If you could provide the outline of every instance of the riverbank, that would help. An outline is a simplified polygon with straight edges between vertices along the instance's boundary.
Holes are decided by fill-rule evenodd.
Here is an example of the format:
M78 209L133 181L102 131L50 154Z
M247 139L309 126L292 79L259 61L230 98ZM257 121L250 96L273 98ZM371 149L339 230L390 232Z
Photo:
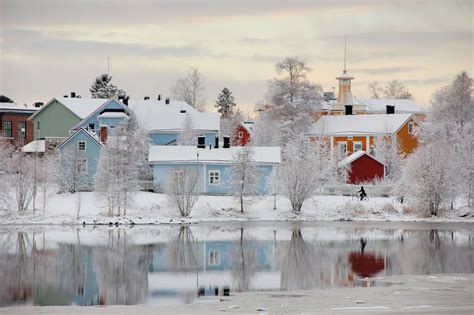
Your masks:
M471 314L474 307L474 274L460 274L458 275L401 276L392 276L376 279L383 284L377 287L365 287L300 291L249 292L232 294L228 297L221 297L200 299L197 303L168 306L141 305L131 306L81 307L74 306L38 307L34 306L18 307L6 307L1 309L2 314L110 314L118 315L125 314L188 314L192 315L207 314L319 314L431 314Z
M247 201L244 214L240 212L238 203L235 198L227 196L201 196L195 206L189 218L183 219L178 212L168 205L166 195L147 192L141 192L136 195L134 203L130 205L125 215L117 216L107 216L107 204L91 192L84 192L73 194L56 194L49 197L44 213L41 209L34 212L30 209L21 214L14 211L0 210L0 224L10 225L19 224L60 224L71 225L84 224L88 225L131 224L193 223L207 221L215 222L236 221L386 221L409 222L474 222L472 211L468 216L460 217L468 210L461 210L441 213L438 217L425 217L413 211L407 206L392 202L394 197L373 197L367 202L354 201L348 196L316 196L306 201L300 214L293 213L288 199L282 196L277 196L276 201L277 208L274 210L275 198L271 196L254 198Z

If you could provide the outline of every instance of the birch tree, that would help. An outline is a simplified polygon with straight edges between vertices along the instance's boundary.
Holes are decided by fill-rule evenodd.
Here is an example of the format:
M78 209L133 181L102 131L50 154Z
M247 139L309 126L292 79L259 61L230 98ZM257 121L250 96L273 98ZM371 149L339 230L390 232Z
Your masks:
M95 181L95 190L99 196L103 197L107 200L109 216L115 213L125 215L129 204L133 202L133 197L141 188L140 183L141 175L146 173L148 166L146 159L148 147L148 142L147 133L139 129L132 118L126 118L119 126L114 134L109 137L106 145L102 150L101 155L99 159Z
M244 203L245 199L251 196L255 196L257 193L258 176L259 170L254 159L254 149L250 146L244 146L234 156L232 165L230 168L230 180L229 187L235 197L239 199L241 213L244 213Z
M19 212L23 212L26 211L34 196L35 189L33 181L34 173L34 167L32 157L25 155L20 151L15 151L12 155L10 162L12 163L8 166L11 168L12 172L11 180L9 184L13 188L15 199L16 207Z
M13 150L13 147L8 143L2 139L0 139L0 160L3 163L0 163L0 208L9 209L10 205L11 195L11 188L10 184L12 177L12 171L10 167Z
M195 146L197 143L197 134L195 130L193 119L189 113L186 113L185 118L182 125L182 130L179 135L177 141L178 145L185 146Z
M40 166L38 170L39 186L38 188L40 192L42 201L42 210L44 214L46 208L48 196L55 190L59 174L58 163L58 157L54 154L46 154L41 157L40 162Z
M88 180L87 179L87 168L85 164L87 162L84 150L80 152L76 146L71 145L64 149L60 154L60 162L61 170L59 178L59 183L60 191L74 193L78 191L86 188Z
M314 156L313 152L309 146L308 142L304 136L300 136L290 142L287 146L283 154L284 158L281 168L281 174L282 192L290 201L293 211L300 214L303 203L314 194L321 184L317 176L320 175L317 173L318 167L318 161Z
M191 67L188 72L183 75L177 79L175 83L171 86L170 90L173 98L186 102L194 108L200 111L204 111L205 107L205 103L204 92L205 88L204 83L204 78L203 76L196 67Z
M197 201L200 190L200 177L198 171L187 168L179 168L172 170L168 180L166 188L167 198L172 207L177 209L182 217L188 217Z
M385 166L385 179L389 182L395 182L399 180L401 175L401 165L402 159L399 152L401 152L396 140L390 136L382 135L376 137L375 141L375 145L374 154L376 158L382 162Z

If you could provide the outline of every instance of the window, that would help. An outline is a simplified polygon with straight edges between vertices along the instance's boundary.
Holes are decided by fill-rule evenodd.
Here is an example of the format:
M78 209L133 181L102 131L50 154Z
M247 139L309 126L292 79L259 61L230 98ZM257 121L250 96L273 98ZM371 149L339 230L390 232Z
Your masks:
M4 121L3 125L4 133L4 137L8 138L12 138L12 122L10 121Z
M210 251L209 254L209 265L220 265L220 252L218 251Z
M40 123L38 120L37 125L37 130L40 130Z
M209 171L209 184L218 184L220 181L220 171Z
M415 128L415 123L413 122L409 122L408 126L408 130L409 134L414 134Z
M184 183L184 177L185 175L184 170L180 169L175 169L172 174L173 178L174 181L178 181L179 182Z
M90 123L89 125L89 129L92 130L96 129L95 128L95 124L94 123Z
M240 131L238 133L238 138L241 139L243 138L243 133L244 132Z
M22 122L18 122L18 134L20 139L24 139L26 136L26 122L20 121Z
M353 143L353 152L361 151L362 149L362 142L360 141L356 141L354 142Z
M86 142L84 141L78 141L78 150L81 151L85 151L86 147Z
M114 129L115 127L115 125L110 125L109 127L110 129Z
M346 157L347 155L347 143L345 142L338 142L339 153L340 157Z

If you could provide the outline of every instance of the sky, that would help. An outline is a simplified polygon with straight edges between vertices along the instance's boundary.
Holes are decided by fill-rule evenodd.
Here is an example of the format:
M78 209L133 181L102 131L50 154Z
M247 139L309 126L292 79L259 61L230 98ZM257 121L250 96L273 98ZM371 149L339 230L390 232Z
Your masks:
M276 75L274 68L275 63L287 56L297 56L305 60L312 71L307 75L310 81L321 84L325 92L338 85L335 77L342 72L344 59L344 36L347 36L347 69L354 78L352 88L355 97L368 97L367 83L374 80L384 83L396 78L406 85L420 105L428 107L431 95L435 90L450 83L454 76L464 69L473 75L474 27L473 0L298 0L294 1L246 0L170 0L0 0L0 94L5 94L20 104L44 101L74 91L84 97L91 96L88 90L95 76L108 71L107 58L110 58L110 73L113 78L112 82L134 98L169 96L169 89L176 79L192 66L197 67L205 78L205 97L211 110L219 92L226 86L231 90L239 107L245 112L250 112L256 103L264 98L268 82Z

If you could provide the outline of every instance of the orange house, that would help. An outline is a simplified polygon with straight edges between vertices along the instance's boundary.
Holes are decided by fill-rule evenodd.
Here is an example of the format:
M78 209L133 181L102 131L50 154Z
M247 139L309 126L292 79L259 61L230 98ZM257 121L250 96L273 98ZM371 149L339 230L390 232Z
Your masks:
M370 115L352 115L322 116L317 122L313 124L308 135L312 141L316 141L322 137L329 143L331 150L337 152L341 158L345 157L360 150L373 154L375 147L378 138L394 139L399 149L400 154L408 155L414 151L418 145L418 141L415 132L416 128L419 124L418 120L414 114L374 114Z

